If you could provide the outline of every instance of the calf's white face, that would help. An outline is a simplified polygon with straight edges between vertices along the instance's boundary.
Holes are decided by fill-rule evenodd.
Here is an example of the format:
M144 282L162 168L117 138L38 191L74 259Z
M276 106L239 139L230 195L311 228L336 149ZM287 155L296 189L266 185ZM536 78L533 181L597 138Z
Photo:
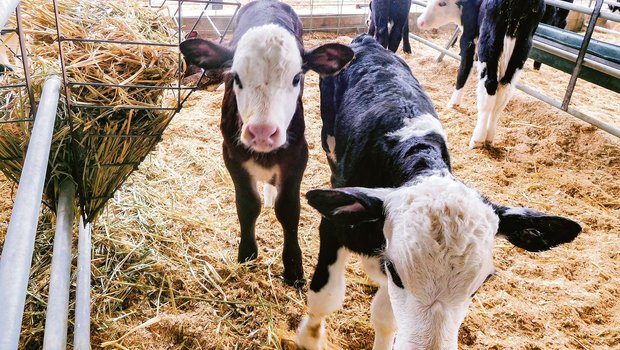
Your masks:
M386 215L384 230L387 242L384 258L388 265L388 290L398 330L394 348L398 350L415 349L456 349L458 330L466 314L473 295L489 275L494 273L492 251L499 220L491 207L483 202L478 193L449 177L431 176L415 186L400 188L386 196L384 203Z
M188 63L194 64L206 70L228 68L233 77L233 85L236 101L236 108L242 123L239 139L246 147L256 152L270 152L287 145L287 130L297 110L297 105L304 73L308 70L313 70L323 76L335 75L353 59L353 50L347 46L334 43L325 44L308 51L300 50L297 39L291 32L274 23L252 27L242 34L237 44L236 51L208 40L196 39L186 40L179 46ZM234 108L224 104L224 108Z
M286 131L296 111L302 76L302 58L295 38L290 32L279 26L271 24L250 29L243 36L237 46L231 69L234 79L234 90L237 102L237 106L243 125L241 130L240 141L253 150L259 152L269 152L284 145L286 141Z
M437 28L450 23L454 23L458 25L462 25L461 21L462 7L461 2L466 0L431 0L427 2L427 6L422 14L418 17L417 22L418 27L423 30L429 30L427 29Z

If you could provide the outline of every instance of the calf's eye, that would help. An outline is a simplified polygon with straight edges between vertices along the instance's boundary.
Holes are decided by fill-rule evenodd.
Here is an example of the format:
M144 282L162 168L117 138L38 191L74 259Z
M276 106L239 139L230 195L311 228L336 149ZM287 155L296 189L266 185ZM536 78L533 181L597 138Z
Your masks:
M295 88L299 83L301 78L301 73L298 73L293 79L292 84Z
M444 1L440 2L438 4L439 7L443 7L447 6L447 3Z
M239 77L237 73L234 73L233 80L234 78L234 81L237 85L239 89L242 89L243 87Z

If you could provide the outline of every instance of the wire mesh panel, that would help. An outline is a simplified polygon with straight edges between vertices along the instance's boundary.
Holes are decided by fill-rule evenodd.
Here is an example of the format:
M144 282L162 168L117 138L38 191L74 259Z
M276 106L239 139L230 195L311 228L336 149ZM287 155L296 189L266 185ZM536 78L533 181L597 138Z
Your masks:
M185 32L211 17L204 12L215 2L204 0L168 0L161 3L126 1L105 2L74 0L49 0L44 2L22 1L18 14L24 12L25 21L21 22L18 15L3 32L3 48L12 55L0 78L0 95L3 105L0 123L0 169L12 179L18 182L32 120L31 106L35 106L43 79L52 74L61 75L64 85L64 92L58 110L58 118L46 184L47 204L53 208L59 185L68 176L77 183L80 205L88 222L94 220L107 201L160 140L163 132L192 90L193 86L182 86L184 62L178 49L179 43L185 39ZM225 36L240 5L236 2L219 3L224 7L232 7L230 19L222 27L212 23L221 38ZM28 40L29 55L20 54L8 44L10 35L21 34L23 48ZM182 20L184 11L189 7L199 8L197 17L192 23ZM30 83L30 69L34 78Z

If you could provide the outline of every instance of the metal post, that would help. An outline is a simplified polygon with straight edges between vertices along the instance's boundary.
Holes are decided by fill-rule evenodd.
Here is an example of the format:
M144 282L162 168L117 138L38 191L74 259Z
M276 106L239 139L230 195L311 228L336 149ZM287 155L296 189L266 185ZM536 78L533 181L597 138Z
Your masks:
M591 15L590 21L588 27L584 36L582 44L577 58L576 63L563 100L562 107L563 110L567 110L569 106L570 102L578 77L581 71L584 60L594 29L597 20L600 15L600 11L603 4L603 0L596 0L595 7Z
M46 316L43 350L65 350L67 341L67 332L69 301L70 277L72 254L71 256L72 231L74 214L75 186L71 180L66 180L61 184L57 207L57 220L54 240L53 255L51 270L51 277L49 289L49 295Z
M78 251L76 293L75 319L74 340L74 350L90 350L90 274L91 252L91 228L90 224L84 224L83 217L80 221L80 225L78 243Z
M458 37L458 35L460 31L460 27L457 25L451 37L445 47L446 50L450 49L455 43ZM442 51L436 60L436 63L440 63L445 55Z
M5 350L17 349L18 345L30 270L45 178L47 171L48 161L60 92L61 81L58 77L54 76L47 79L44 85L26 156L16 197L0 260L0 349Z
M6 23L11 15L15 10L20 1L21 0L4 0L0 1L0 29L4 28L6 24Z

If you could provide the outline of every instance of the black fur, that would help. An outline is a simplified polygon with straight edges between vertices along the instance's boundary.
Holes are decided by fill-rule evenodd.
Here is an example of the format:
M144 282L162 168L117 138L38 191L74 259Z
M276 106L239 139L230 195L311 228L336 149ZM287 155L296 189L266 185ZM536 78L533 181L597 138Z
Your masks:
M411 49L409 39L409 25L408 21L411 4L411 0L372 0L369 4L371 14L370 18L368 34L374 37L384 48L388 48L391 52L397 52L402 37L403 43L403 51L406 53L411 53ZM388 22L394 22L391 31L388 30Z
M323 149L329 154L327 136L335 136L337 162L330 161L332 172L332 187L337 188L358 186L371 188L398 187L419 177L438 171L450 171L450 162L446 144L441 136L433 133L418 137L413 137L401 143L397 137L387 135L402 128L406 118L413 118L425 114L437 117L432 102L403 60L385 49L369 35L361 35L354 40L351 46L355 53L355 59L347 69L335 77L322 78L320 82L321 97L322 139ZM327 282L329 276L328 268L336 259L338 249L343 246L356 253L368 256L380 256L385 243L381 202L369 194L346 191L375 216L355 225L343 225L324 217L319 228L321 241L318 263L310 287L314 291L320 290ZM335 198L325 191L310 191L306 196L313 206L319 206L313 199L316 195L331 196L333 204L347 205L352 202L346 195ZM320 212L329 212L329 208L325 208Z
M478 60L487 64L486 70L480 73L482 78L487 77L485 85L488 95L495 95L498 85L510 83L517 69L522 69L532 45L532 38L544 11L544 0L474 0L461 2L462 8L461 23L463 27L463 34L460 41L461 53L461 61L457 79L456 89L460 90L464 86L473 65L475 48L475 39L478 38ZM509 61L506 73L499 82L499 60L503 47L503 41L505 36L516 39L515 48Z

